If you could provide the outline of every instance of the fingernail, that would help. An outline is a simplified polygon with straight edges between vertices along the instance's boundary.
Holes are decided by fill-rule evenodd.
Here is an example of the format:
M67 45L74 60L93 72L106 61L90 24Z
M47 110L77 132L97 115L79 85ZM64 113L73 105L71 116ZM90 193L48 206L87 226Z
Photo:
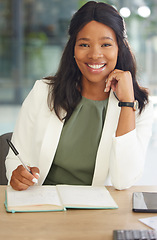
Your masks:
M38 183L38 179L34 178L33 177L32 182L37 183Z
M107 82L106 85L107 88L109 86L109 82Z
M40 174L38 173L36 173L37 178L41 177L40 176Z
M105 87L104 92L107 92L107 89Z

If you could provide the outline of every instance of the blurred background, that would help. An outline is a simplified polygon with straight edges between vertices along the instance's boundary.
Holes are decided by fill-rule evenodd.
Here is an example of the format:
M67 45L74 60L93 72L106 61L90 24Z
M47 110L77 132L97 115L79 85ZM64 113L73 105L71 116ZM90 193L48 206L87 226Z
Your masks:
M0 0L0 135L7 132L13 131L17 117L21 104L31 89L35 81L45 76L52 75L56 72L62 52L68 37L67 32L70 20L75 11L88 1L82 0ZM148 88L154 105L154 113L153 134L149 146L147 155L145 172L143 177L137 184L157 184L157 129L157 68L157 0L107 0L100 2L105 2L114 6L124 18L126 23L128 39L132 49L136 57L138 68L138 77L140 84Z

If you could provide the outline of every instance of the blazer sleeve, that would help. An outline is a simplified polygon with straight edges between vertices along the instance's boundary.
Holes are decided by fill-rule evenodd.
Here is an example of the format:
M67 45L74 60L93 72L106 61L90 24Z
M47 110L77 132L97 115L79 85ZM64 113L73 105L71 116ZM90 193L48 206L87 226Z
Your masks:
M47 89L48 85L41 80L37 80L34 86L23 103L19 113L18 117L12 138L12 141L15 145L23 160L28 166L37 166L36 160L38 156L35 156L35 145L34 140L36 134L35 129L37 123L38 115L43 104L46 104L47 98L46 99L47 93ZM6 175L9 182L12 174L12 171L22 164L14 154L11 149L10 149L6 158L5 164L6 166Z
M113 136L110 159L110 173L109 171L111 181L115 188L121 190L129 187L133 185L141 176L143 172L147 147L152 133L153 111L153 105L151 101L145 106L145 107L141 114L136 113L136 128L132 131L122 136L118 137Z

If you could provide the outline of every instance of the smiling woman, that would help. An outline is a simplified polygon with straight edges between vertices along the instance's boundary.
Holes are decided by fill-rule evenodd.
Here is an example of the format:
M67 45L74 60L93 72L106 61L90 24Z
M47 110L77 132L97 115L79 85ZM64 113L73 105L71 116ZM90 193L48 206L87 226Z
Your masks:
M75 13L71 20L69 30L69 39L63 53L58 71L55 76L51 76L36 82L32 90L24 102L13 135L12 142L19 151L35 177L37 172L40 172L40 177L37 184L55 184L102 185L112 183L115 188L120 189L124 189L130 187L141 177L144 167L146 151L151 134L152 120L152 105L148 98L148 92L138 84L136 77L136 66L134 58L126 38L126 33L124 21L115 8L107 4L101 2L89 1ZM17 190L23 190L28 188L32 183L32 175L24 170L10 150L6 160L7 176L12 187ZM138 108L134 107L138 101Z

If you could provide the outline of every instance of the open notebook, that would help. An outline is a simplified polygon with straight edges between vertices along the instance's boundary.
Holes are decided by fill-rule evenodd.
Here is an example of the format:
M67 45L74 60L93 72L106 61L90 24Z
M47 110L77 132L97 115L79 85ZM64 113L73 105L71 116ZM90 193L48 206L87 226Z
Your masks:
M33 186L24 191L16 191L10 186L7 187L6 192L6 199L5 201L6 211L11 212L19 212L52 211L63 211L69 208L84 209L113 209L118 208L116 203L111 196L108 190L104 187L83 186L69 185L59 185L55 186Z

